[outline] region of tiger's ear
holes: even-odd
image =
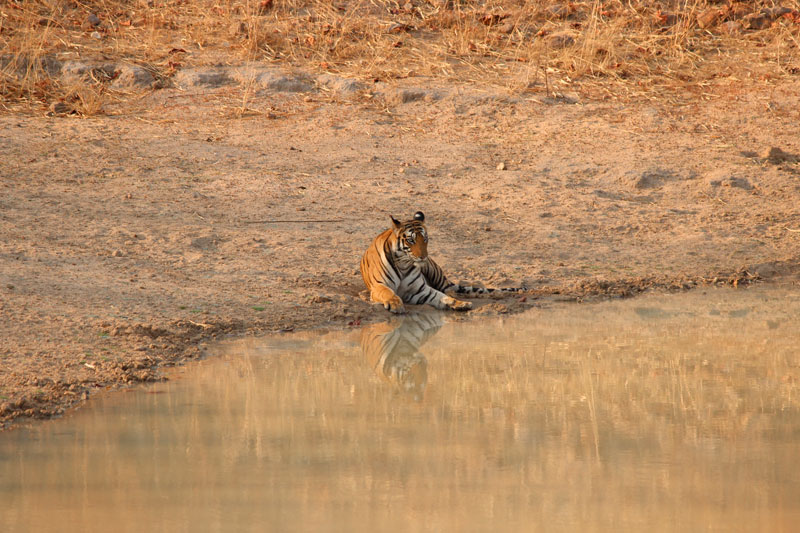
[[[401,222],[397,220],[391,215],[390,216],[390,220],[391,218],[394,228],[395,229],[399,229],[401,225]]]

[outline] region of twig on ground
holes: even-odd
[[[344,219],[305,219],[303,220],[264,220],[246,221],[242,221],[246,224],[258,224],[262,223],[266,224],[277,223],[319,223],[340,222],[344,222]]]

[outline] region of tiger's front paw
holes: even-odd
[[[472,303],[470,302],[458,300],[454,298],[448,296],[442,300],[450,309],[458,311],[466,311],[472,309]]]
[[[455,300],[455,302],[451,308],[457,311],[466,311],[472,309],[472,303],[470,302],[465,301]]]
[[[395,296],[388,301],[384,303],[384,307],[389,311],[396,314],[403,314],[406,312],[402,301],[399,297]]]

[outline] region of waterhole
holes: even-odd
[[[491,531],[796,530],[800,521],[800,291],[791,287],[758,288],[696,291],[677,295],[653,294],[628,300],[581,304],[555,303],[520,315],[475,321],[453,314],[424,312],[349,331],[299,333],[227,342],[210,347],[213,357],[175,372],[169,381],[130,392],[105,395],[70,416],[0,434],[0,531]]]

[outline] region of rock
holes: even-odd
[[[435,90],[430,89],[412,88],[398,88],[388,91],[385,95],[386,102],[390,104],[397,105],[420,101],[433,101],[440,100],[442,97],[441,93]]]
[[[98,40],[102,39],[102,35],[98,32],[97,31],[93,31],[90,35],[91,38]]]
[[[87,18],[87,22],[92,26],[95,27],[100,25],[102,21],[101,20],[96,14],[92,13],[90,13]]]
[[[637,171],[631,171],[622,176],[621,181],[636,189],[650,189],[660,187],[666,182],[675,179],[675,174],[671,171],[658,169],[654,169],[640,173]]]
[[[95,63],[89,63],[81,61],[68,61],[63,63],[60,69],[60,75],[63,80],[69,82],[98,82],[107,81],[115,78],[117,74],[117,66],[113,63],[105,63],[101,64]]]
[[[743,28],[741,23],[737,21],[725,21],[720,27],[721,31],[726,34],[733,35],[741,33]]]
[[[318,84],[341,94],[353,94],[363,90],[367,87],[365,84],[356,80],[344,78],[329,74],[321,74],[317,80]]]
[[[773,20],[784,15],[788,14],[793,13],[793,9],[786,7],[774,7],[772,8],[764,8],[760,11],[760,15],[765,16]]]
[[[135,65],[123,64],[118,66],[118,70],[116,72],[116,76],[112,84],[113,87],[118,88],[130,89],[135,88],[150,88],[154,86],[156,79],[150,71],[142,67]]]
[[[552,34],[547,37],[547,42],[550,47],[554,49],[562,49],[571,46],[575,43],[575,38],[570,34],[566,32],[560,32]]]
[[[764,15],[760,14],[752,14],[745,17],[742,21],[743,27],[750,30],[758,30],[767,28],[772,25],[772,20],[768,17]]]
[[[794,162],[798,161],[798,156],[784,151],[778,147],[770,147],[763,150],[758,156],[765,161],[774,164],[778,164],[784,162]]]
[[[415,30],[413,26],[403,23],[393,23],[388,27],[387,33],[400,33],[409,32]]]
[[[50,112],[57,115],[65,115],[70,114],[75,112],[75,109],[71,105],[64,102],[53,102],[49,108]]]
[[[555,4],[545,8],[545,13],[547,17],[555,19],[559,19],[567,17],[570,13],[569,5],[559,4]]]
[[[665,27],[674,26],[678,22],[678,18],[676,14],[669,12],[658,11],[656,14],[656,21],[659,26]]]
[[[266,82],[266,87],[270,90],[277,92],[299,93],[308,92],[312,92],[314,89],[314,83],[310,78],[304,75],[287,75],[285,76],[275,76]]]
[[[737,20],[742,18],[746,16],[751,13],[751,7],[744,3],[740,2],[736,2],[729,6],[728,11],[728,17]]]
[[[752,190],[754,187],[747,178],[741,177],[734,177],[732,176],[722,183],[726,186],[743,189],[744,190]]]
[[[210,70],[192,69],[180,71],[175,77],[177,85],[187,87],[196,86],[209,87],[220,87],[235,84],[236,80],[225,70]]]
[[[506,164],[503,162],[499,162],[496,168],[498,170],[506,170]]]
[[[499,32],[504,34],[508,34],[512,33],[515,28],[515,24],[510,21],[508,21],[497,27],[497,29]]]
[[[509,309],[508,305],[500,303],[491,303],[489,304],[483,305],[472,311],[470,314],[476,316],[495,316],[509,313],[510,309]]]
[[[697,16],[697,22],[698,26],[702,29],[706,29],[715,26],[722,17],[723,15],[723,10],[716,8],[711,8],[704,11]]]
[[[112,253],[113,258],[114,257],[123,257],[125,254],[122,250],[118,249]]]
[[[755,189],[750,181],[745,177],[732,175],[724,168],[720,168],[705,174],[704,179],[710,187],[727,187],[736,188],[748,191]]]

